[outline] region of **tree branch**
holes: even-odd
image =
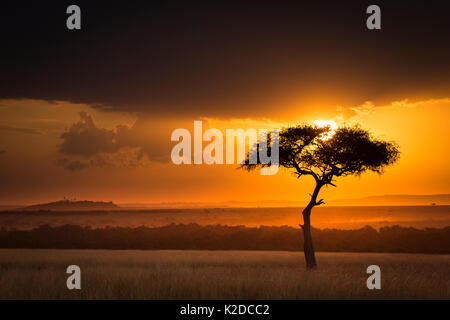
[[[317,183],[319,180],[318,176],[313,171],[301,169],[297,163],[293,159],[292,163],[297,172],[299,178],[303,175],[309,175],[313,176],[314,180],[315,179]]]
[[[321,199],[317,202],[315,202],[316,207],[317,206],[323,204],[325,204],[324,199]]]

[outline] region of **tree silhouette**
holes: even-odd
[[[315,125],[302,124],[296,126],[283,129],[279,132],[279,165],[284,168],[291,169],[298,178],[305,176],[312,176],[315,181],[315,186],[309,202],[302,212],[304,224],[300,224],[304,235],[304,251],[307,269],[311,269],[316,267],[315,255],[311,235],[310,215],[314,206],[324,204],[324,199],[317,199],[322,187],[330,185],[335,187],[334,178],[351,175],[359,175],[367,171],[371,171],[382,174],[386,167],[396,162],[399,157],[398,147],[395,143],[380,140],[375,138],[366,130],[357,125],[352,127],[341,127],[334,131],[329,127],[319,127]],[[261,167],[268,167],[272,163],[264,164],[259,161],[258,154],[259,144],[255,144],[250,150],[240,167],[249,171]],[[258,161],[253,164],[249,162],[253,155]],[[270,139],[270,133],[268,139],[268,151],[271,152]]]

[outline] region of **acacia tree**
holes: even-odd
[[[337,128],[334,132],[330,127],[320,127],[313,125],[303,124],[293,127],[285,128],[279,132],[279,166],[292,170],[298,179],[303,176],[310,176],[314,178],[315,186],[309,202],[302,212],[304,224],[300,224],[304,237],[304,251],[307,269],[316,268],[316,260],[311,235],[311,229],[310,218],[313,207],[324,204],[324,199],[318,199],[319,193],[323,186],[335,186],[335,178],[351,175],[360,175],[368,170],[382,174],[386,167],[396,162],[399,157],[398,147],[395,143],[376,139],[367,131],[358,126]],[[245,160],[240,167],[249,171],[261,167],[268,167],[272,163],[264,164],[259,161],[259,144],[255,144],[250,150]],[[249,163],[252,155],[257,159],[256,163]],[[268,137],[270,153],[270,134]]]

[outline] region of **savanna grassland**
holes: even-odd
[[[0,249],[0,299],[450,299],[450,255],[351,253],[317,253],[319,269],[309,272],[305,271],[303,254],[299,252],[261,251],[186,251],[90,250],[50,250]],[[366,286],[366,267],[373,264],[380,265],[382,290],[368,290]],[[66,285],[66,267],[73,264],[79,265],[81,269],[81,290],[67,290]]]

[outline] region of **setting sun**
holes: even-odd
[[[320,139],[325,140],[329,140],[335,133],[338,127],[335,121],[333,120],[315,120],[313,123],[318,127],[330,127],[330,132],[326,133],[328,134],[323,134],[322,138]]]

